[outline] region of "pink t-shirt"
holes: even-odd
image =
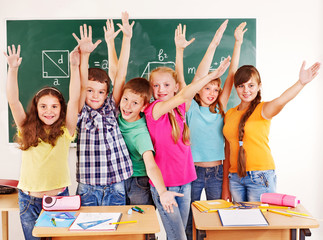
[[[145,110],[146,119],[148,128],[155,151],[155,161],[161,171],[166,187],[179,186],[184,185],[193,181],[197,178],[190,147],[189,145],[185,145],[182,140],[182,133],[184,125],[183,121],[179,114],[175,110],[175,117],[181,130],[181,135],[176,145],[174,142],[171,135],[172,129],[168,114],[161,116],[158,120],[154,120],[152,113],[153,107],[161,100],[156,100],[149,105]],[[178,107],[184,117],[185,115],[185,102]]]

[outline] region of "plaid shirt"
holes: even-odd
[[[114,100],[112,96],[109,96],[106,100],[103,106],[96,110],[92,109],[86,103],[79,115],[78,122],[79,133],[77,143],[77,153],[76,176],[77,182],[93,185],[107,185],[122,181],[130,177],[133,173],[132,164],[127,148],[119,128],[116,117],[117,112]]]

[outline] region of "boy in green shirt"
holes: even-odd
[[[118,121],[120,129],[127,146],[133,165],[133,176],[125,181],[126,199],[126,203],[132,205],[143,205],[152,204],[152,199],[150,189],[149,178],[156,188],[160,197],[161,202],[165,210],[169,212],[173,212],[173,206],[171,205],[177,206],[174,197],[183,195],[175,192],[167,191],[159,168],[155,162],[153,154],[154,150],[147,127],[145,118],[142,112],[149,103],[149,101],[152,95],[152,90],[148,81],[143,78],[134,78],[127,82],[124,87],[120,103],[120,114],[118,118]]]

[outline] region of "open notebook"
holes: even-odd
[[[222,225],[225,226],[235,227],[240,226],[268,226],[268,223],[266,219],[260,209],[247,209],[231,210],[219,209],[218,212]]]
[[[84,231],[115,231],[117,227],[117,224],[111,224],[109,223],[119,222],[121,218],[122,214],[123,213],[98,213],[88,212],[90,213],[81,212],[77,217],[76,219],[70,227],[69,230]]]

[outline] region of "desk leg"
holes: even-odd
[[[196,239],[199,240],[204,240],[204,239],[206,236],[206,231],[204,230],[198,230],[197,228],[196,233]]]
[[[291,229],[290,232],[290,239],[293,240],[297,240],[297,230],[295,229]]]
[[[3,240],[8,240],[8,211],[2,211],[2,237]]]
[[[307,236],[311,236],[311,231],[308,229],[300,229],[300,240],[305,240],[306,235]]]
[[[145,240],[155,240],[156,238],[155,234],[146,234],[145,236]]]

